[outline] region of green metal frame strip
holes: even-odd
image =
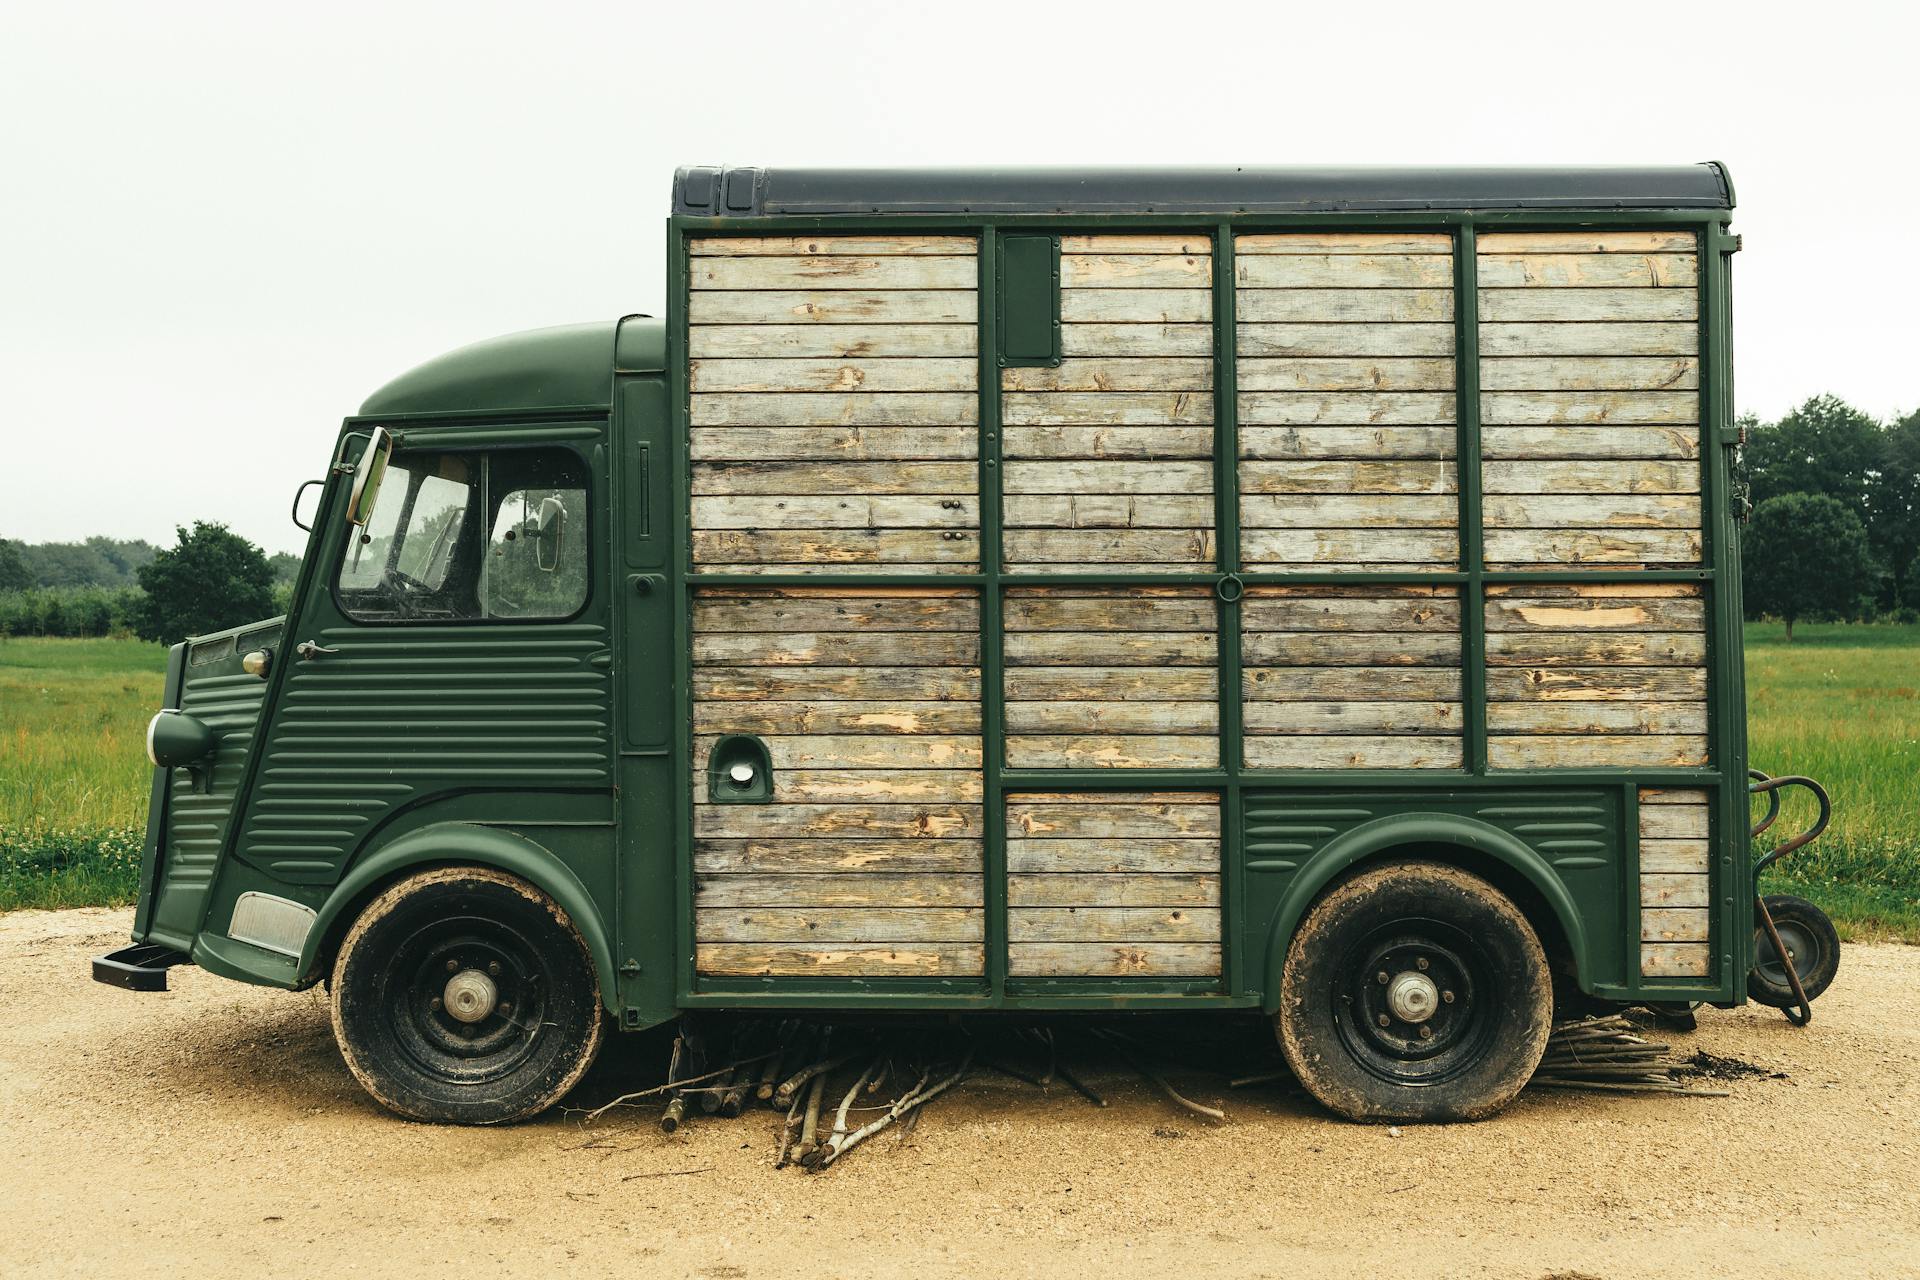
[[[1459,499],[1458,548],[1466,578],[1461,590],[1463,723],[1466,769],[1477,776],[1488,770],[1487,675],[1485,660],[1485,578],[1482,491],[1476,225],[1470,220],[1459,225],[1455,238],[1456,384],[1456,485]]]
[[[676,749],[673,770],[673,813],[675,884],[675,991],[688,994],[695,990],[692,772],[693,768],[692,637],[691,631],[692,539],[682,534],[678,552],[669,559],[669,592],[674,607],[674,718]],[[679,304],[668,308],[673,318],[666,328],[671,450],[674,479],[672,502],[674,531],[691,529],[691,421],[688,379],[690,264],[682,226],[670,222],[668,241],[668,296]]]
[[[1217,682],[1220,763],[1227,779],[1221,791],[1222,910],[1220,936],[1224,990],[1231,995],[1246,993],[1250,966],[1243,946],[1245,867],[1240,778],[1244,768],[1242,681],[1243,656],[1242,607],[1238,594],[1234,599],[1218,598]],[[1217,560],[1222,575],[1238,575],[1241,555],[1238,477],[1237,279],[1233,223],[1223,220],[1214,232],[1214,343],[1215,519]]]
[[[999,244],[997,228],[989,224],[979,229],[979,431],[980,592],[978,606],[980,631],[983,827],[986,985],[995,1006],[1004,1001],[1008,969],[1006,843],[1002,780],[1005,769],[1005,703],[1001,573],[1003,567],[1000,456],[1001,373],[999,360],[998,303]]]
[[[1471,221],[1481,225],[1558,227],[1571,226],[1706,226],[1726,222],[1729,210],[1712,208],[1625,210],[1594,207],[1556,210],[1524,209],[1353,211],[1304,210],[1297,212],[1232,213],[1231,222],[1236,231],[1260,228],[1351,230],[1358,228],[1452,227]],[[674,215],[670,222],[684,234],[734,234],[758,236],[816,230],[905,228],[973,234],[983,226],[981,216],[910,214],[850,214],[737,218]],[[1189,228],[1213,225],[1223,214],[1066,212],[1035,215],[1006,213],[994,216],[997,228]]]

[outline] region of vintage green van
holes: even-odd
[[[1819,993],[1838,950],[1811,904],[1756,915],[1749,833],[1728,313],[1732,189],[1721,166],[1632,169],[887,171],[685,168],[674,178],[667,313],[499,337],[432,360],[371,395],[334,441],[290,614],[176,645],[149,743],[156,770],[133,946],[94,962],[102,980],[153,990],[174,962],[289,990],[325,982],[344,1058],[377,1099],[411,1118],[496,1123],[537,1113],[581,1079],[607,1028],[645,1029],[692,1011],[1264,1011],[1313,1095],[1353,1118],[1481,1117],[1509,1101],[1540,1061],[1557,998],[1678,1006]]]

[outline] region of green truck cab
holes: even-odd
[[[1541,1057],[1558,993],[1628,1004],[1740,1003],[1755,965],[1728,333],[1731,185],[1715,165],[1645,170],[680,171],[668,228],[669,314],[516,334],[452,352],[392,381],[341,426],[288,615],[176,645],[149,743],[156,773],[133,947],[96,962],[96,977],[151,989],[174,962],[289,990],[326,982],[345,1060],[380,1101],[412,1118],[494,1123],[537,1113],[580,1079],[608,1028],[644,1029],[693,1011],[1264,1011],[1307,1088],[1349,1117],[1479,1117],[1509,1101]]]

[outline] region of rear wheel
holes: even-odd
[[[1817,904],[1796,895],[1769,895],[1763,900],[1787,953],[1784,963],[1760,922],[1754,922],[1753,965],[1747,980],[1748,995],[1757,1002],[1776,1008],[1792,1008],[1798,1005],[1787,976],[1786,963],[1791,962],[1809,1002],[1817,998],[1829,987],[1837,973],[1840,942],[1831,919]]]
[[[1353,1120],[1472,1120],[1494,1113],[1513,1098],[1535,1072],[1551,1032],[1552,984],[1546,957],[1530,926],[1513,904],[1483,879],[1455,868],[1430,863],[1400,863],[1369,870],[1338,887],[1312,909],[1292,941],[1283,972],[1277,1031],[1286,1060],[1307,1089],[1327,1107]]]
[[[557,904],[520,879],[485,867],[453,867],[423,872],[394,885],[367,907],[342,943],[332,971],[332,1022],[349,1069],[376,1100],[402,1116],[419,1120],[475,1124],[505,1123],[535,1115],[565,1094],[587,1072],[602,1040],[602,1019],[593,962],[577,930]]]

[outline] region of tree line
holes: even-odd
[[[1773,423],[1742,418],[1747,437],[1735,475],[1753,505],[1741,545],[1744,606],[1750,618],[1773,617],[1785,620],[1789,640],[1798,620],[1920,620],[1920,410],[1883,422],[1829,394],[1810,399]]]
[[[1789,639],[1798,620],[1920,620],[1920,411],[1883,422],[1832,395],[1815,396],[1773,422],[1748,415],[1734,477],[1752,512],[1743,539],[1742,580],[1748,617],[1784,619]],[[0,635],[94,636],[129,633],[164,642],[285,611],[300,559],[288,553],[269,554],[217,522],[177,529],[173,548],[95,536],[82,542],[31,544],[0,539]]]
[[[78,637],[129,634],[164,643],[285,611],[300,560],[289,553],[270,554],[217,522],[197,522],[190,528],[176,528],[176,544],[165,549],[141,540],[123,541],[98,536],[78,543],[29,543],[0,539],[0,635]]]

